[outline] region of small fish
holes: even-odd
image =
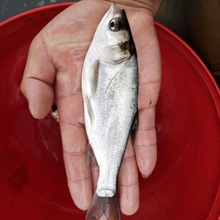
[[[113,3],[102,19],[97,28],[92,41],[85,58],[82,75],[82,89],[84,104],[84,117],[86,130],[89,142],[92,148],[99,167],[99,176],[96,191],[93,197],[92,202],[86,216],[86,220],[96,220],[101,219],[116,220],[120,220],[120,212],[117,194],[117,178],[121,163],[124,154],[128,139],[137,111],[137,95],[138,79],[137,60],[135,46],[132,37],[128,21],[124,10],[118,10]]]

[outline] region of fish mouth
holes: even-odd
[[[124,9],[119,9],[116,7],[116,3],[112,3],[110,10],[114,15],[118,14],[119,15],[122,17],[126,17],[126,13]]]

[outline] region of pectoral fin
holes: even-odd
[[[97,89],[98,81],[99,63],[98,59],[97,61],[96,59],[91,65],[87,65],[87,66],[84,71],[83,76],[83,83],[84,87],[83,91],[84,95],[84,104],[85,112],[87,115],[90,123],[92,126],[94,119],[94,115],[92,103],[92,98],[95,94]]]
[[[88,63],[88,64],[85,68],[83,73],[83,77],[84,91],[85,95],[89,96],[93,96],[95,94],[97,87],[98,84],[99,62],[98,60],[94,60],[92,63]]]
[[[97,89],[98,82],[99,68],[99,61],[97,60],[95,60],[94,63],[92,63],[88,69],[87,75],[88,77],[88,87],[90,91],[89,92],[90,96],[93,96],[95,93]]]
[[[84,99],[84,107],[86,110],[87,115],[90,123],[92,126],[94,119],[94,114],[92,106],[91,99],[87,96],[85,96]]]

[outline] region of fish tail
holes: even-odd
[[[120,212],[118,200],[116,193],[113,197],[100,197],[95,193],[92,200],[91,204],[87,212],[86,216],[86,220],[120,220]]]

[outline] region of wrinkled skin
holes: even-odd
[[[95,30],[100,20],[110,6],[110,2],[91,0],[77,3],[62,12],[45,27],[36,37],[33,41],[30,49],[26,66],[23,78],[21,85],[21,89],[28,101],[30,111],[34,117],[40,119],[45,117],[50,111],[55,97],[56,99],[59,115],[60,124],[63,147],[63,153],[69,189],[76,206],[85,211],[89,207],[98,176],[98,167],[94,161],[88,167],[87,158],[88,142],[84,128],[83,113],[83,103],[81,91],[81,74],[84,58],[93,36]],[[130,215],[136,212],[139,206],[139,197],[138,168],[144,178],[149,176],[155,167],[157,151],[156,145],[155,114],[155,107],[159,93],[161,76],[160,57],[159,48],[154,26],[153,17],[159,6],[160,1],[146,0],[145,3],[127,0],[125,5],[116,4],[118,8],[125,8],[137,50],[139,74],[139,87],[138,104],[139,122],[138,129],[134,143],[129,140],[127,148],[120,172],[118,186],[121,211],[126,215]]]

